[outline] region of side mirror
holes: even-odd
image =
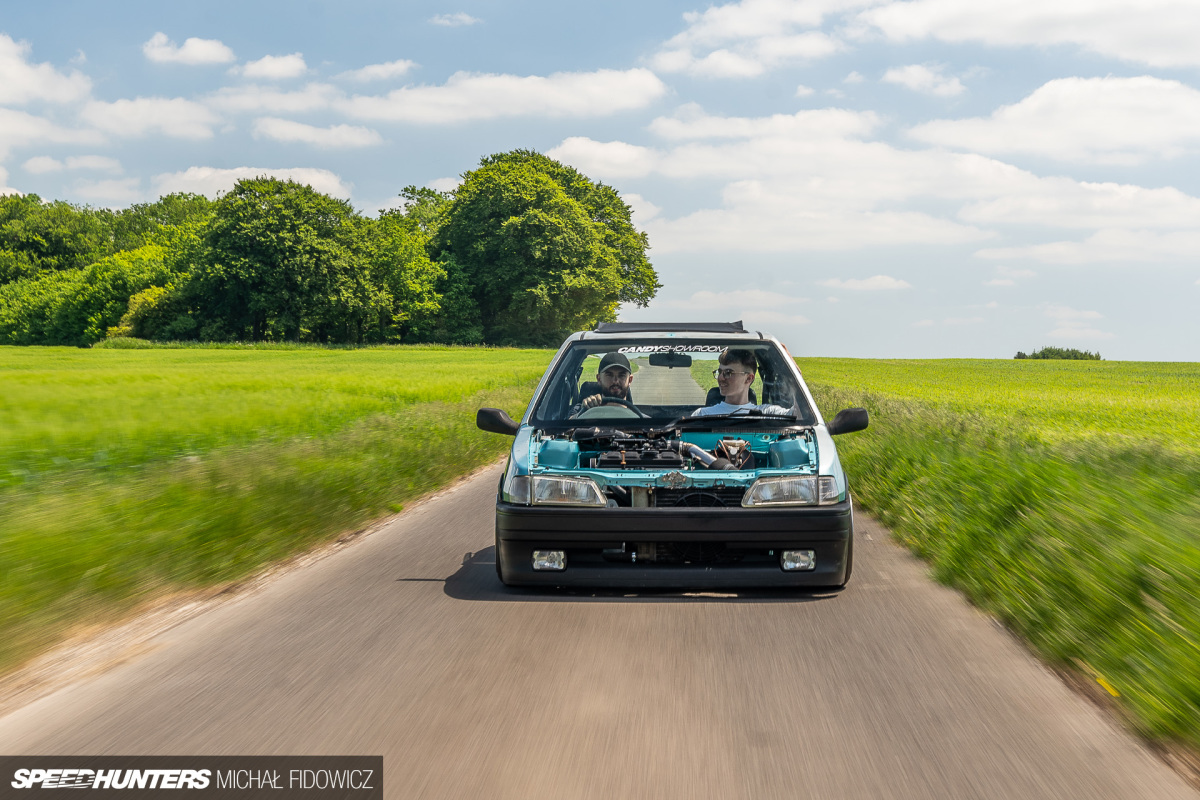
[[[519,424],[511,419],[504,410],[493,408],[482,408],[477,411],[476,424],[479,429],[489,432],[510,435],[515,435],[519,428]]]
[[[832,422],[828,424],[827,429],[830,435],[836,435],[864,430],[868,427],[869,419],[867,410],[862,408],[849,408],[841,411],[836,415]]]

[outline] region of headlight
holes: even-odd
[[[770,476],[757,479],[743,497],[742,507],[763,507],[829,504],[838,502],[840,494],[834,478],[830,476]]]
[[[607,506],[607,500],[593,479],[582,477],[574,477],[537,475],[532,477],[532,503],[537,504],[567,505],[576,506]]]

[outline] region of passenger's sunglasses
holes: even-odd
[[[752,374],[744,371],[736,371],[728,369],[717,369],[712,372],[714,378],[723,379],[728,379],[735,375]]]

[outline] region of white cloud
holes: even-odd
[[[204,99],[208,105],[227,111],[242,112],[299,113],[327,109],[344,97],[340,89],[329,84],[311,83],[300,90],[285,91],[269,86],[250,85],[239,87],[228,87],[218,90]]]
[[[384,63],[371,65],[358,69],[342,73],[337,77],[364,82],[393,79],[405,75],[417,66],[416,62],[405,59]]]
[[[843,78],[843,83],[850,84],[859,84],[864,82],[866,78],[856,71],[852,71]]]
[[[877,275],[864,279],[829,279],[817,282],[822,286],[832,288],[856,291],[887,291],[911,288],[911,283],[885,275]]]
[[[807,97],[812,95],[815,93],[815,89],[802,84],[797,86],[794,96],[797,97]]]
[[[1049,81],[1020,102],[999,108],[988,118],[931,121],[911,128],[910,135],[921,142],[991,154],[1027,154],[1063,160],[1132,165],[1154,158],[1169,158],[1196,150],[1200,142],[1200,92],[1177,81],[1146,76],[1131,78],[1066,78]]]
[[[550,157],[573,166],[585,174],[608,179],[648,175],[661,156],[653,149],[620,142],[597,142],[585,137],[571,137],[545,153]]]
[[[725,78],[752,77],[788,63],[823,58],[843,50],[845,46],[839,39],[818,29],[829,15],[869,5],[879,0],[802,0],[795,2],[780,0],[742,0],[736,3],[711,7],[703,12],[684,13],[687,28],[666,42],[653,57],[652,64],[656,69],[667,72],[686,72],[697,76]]]
[[[301,53],[294,53],[289,55],[277,56],[268,55],[256,60],[247,63],[237,71],[247,78],[255,79],[278,80],[298,77],[306,73],[308,69]]]
[[[859,20],[882,31],[886,37],[900,42],[929,38],[950,42],[980,42],[991,45],[1026,46],[1075,45],[1100,54],[1159,67],[1200,65],[1200,50],[1195,44],[1200,38],[1200,16],[1191,0],[1091,0],[1087,2],[1048,2],[1041,0],[931,0],[913,0],[909,2],[891,2],[862,13]]]
[[[468,26],[480,23],[482,20],[474,17],[464,12],[454,12],[456,13],[441,14],[430,18],[428,22],[435,25],[447,27],[455,27]]]
[[[450,192],[456,190],[463,180],[458,177],[443,177],[431,181],[426,185],[430,188],[440,192]]]
[[[442,86],[403,87],[383,96],[356,96],[345,103],[347,113],[362,118],[421,123],[453,123],[513,116],[574,117],[600,116],[643,107],[665,94],[666,86],[648,69],[632,69],[627,71],[605,70],[583,73],[556,73],[545,77],[457,72]]]
[[[1045,263],[1075,265],[1094,263],[1117,263],[1136,264],[1171,262],[1194,262],[1200,253],[1200,231],[1186,230],[1164,232],[1113,228],[1100,230],[1081,241],[1057,241],[1032,245],[981,249],[975,255],[984,259],[1003,260],[1028,259]]]
[[[1051,337],[1073,340],[1097,340],[1114,338],[1113,334],[1099,330],[1091,325],[1093,321],[1103,319],[1103,315],[1098,312],[1089,310],[1077,310],[1061,304],[1051,304],[1044,309],[1044,315],[1053,320],[1055,326],[1047,335]]]
[[[184,171],[157,175],[152,181],[157,196],[175,192],[189,192],[214,197],[233,188],[237,180],[267,176],[309,185],[317,191],[344,199],[350,196],[350,188],[334,173],[327,170],[315,168],[297,168],[275,169],[260,167],[240,167],[228,169],[195,166]]]
[[[345,125],[337,125],[326,128],[322,128],[290,120],[270,117],[256,119],[253,128],[254,138],[263,138],[283,142],[298,142],[324,148],[352,148],[376,145],[383,141],[379,133],[368,128]]]
[[[743,139],[773,137],[786,137],[809,140],[825,140],[847,138],[861,138],[870,134],[880,126],[880,118],[873,112],[860,112],[837,109],[804,110],[791,115],[783,114],[757,118],[708,116],[697,104],[686,104],[678,109],[673,117],[658,117],[650,123],[650,130],[660,137],[671,140],[702,139]]]
[[[995,301],[992,301],[985,304],[985,307],[989,309],[994,309],[999,307],[999,303]]]
[[[28,159],[23,165],[24,170],[32,174],[40,174],[56,172],[67,170],[92,170],[116,173],[122,172],[122,167],[116,159],[97,155],[88,156],[73,156],[61,161],[47,156],[39,156]]]
[[[81,181],[72,186],[71,194],[91,203],[114,208],[127,206],[143,199],[143,193],[141,189],[141,178],[128,178],[94,181]]]
[[[647,200],[639,194],[633,193],[623,193],[620,198],[631,208],[634,226],[638,226],[657,216],[661,211],[660,207]]]
[[[992,279],[984,282],[984,286],[1005,287],[1015,286],[1015,281],[1011,279],[998,278],[996,279]]]
[[[213,126],[220,121],[218,116],[206,106],[181,98],[139,97],[133,100],[123,99],[110,103],[95,101],[89,102],[82,110],[81,117],[97,128],[109,133],[121,136],[140,136],[156,132],[175,138],[192,139],[205,139],[213,137]]]
[[[882,79],[884,82],[900,85],[917,92],[946,97],[957,96],[967,90],[957,77],[948,77],[943,74],[944,67],[915,64],[887,69]]]
[[[0,32],[0,104],[21,104],[32,101],[67,103],[83,99],[91,92],[91,80],[74,69],[68,75],[58,71],[50,63],[32,64],[27,60],[32,48],[27,42],[17,42]]]
[[[64,128],[44,118],[21,111],[0,107],[0,159],[6,158],[11,149],[35,144],[41,146],[50,143],[73,143],[90,144],[97,143],[101,137],[94,131],[83,131]]]
[[[213,39],[187,38],[182,46],[178,46],[162,32],[156,32],[142,47],[145,57],[151,61],[162,63],[178,63],[191,65],[232,63],[236,58],[232,50],[220,41]]]
[[[912,323],[912,327],[916,328],[920,328],[933,327],[935,324],[934,320],[930,319],[923,319],[916,322]]]

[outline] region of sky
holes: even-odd
[[[458,3],[307,0],[191,3],[45,1],[9,5],[0,17],[0,193],[19,192],[95,206],[123,207],[179,190],[216,196],[242,177],[270,174],[308,183],[370,215],[398,204],[400,190],[411,183],[449,190],[484,156],[523,147],[541,151],[618,190],[648,237],[662,287],[648,308],[622,307],[628,321],[735,320],[779,336],[796,356],[1007,358],[1048,345],[1098,351],[1108,360],[1200,361],[1200,5],[1192,0],[752,0],[714,5],[670,1],[571,4],[517,0],[472,0]]]

